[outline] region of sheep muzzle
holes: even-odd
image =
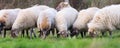
[[[11,30],[11,37],[15,38],[16,36],[17,38],[18,32],[17,34],[17,30]]]
[[[65,31],[62,31],[57,34],[59,34],[63,37],[67,37],[68,35],[69,34]]]

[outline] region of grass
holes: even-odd
[[[8,36],[5,38],[1,38],[0,36],[0,48],[120,48],[120,31],[114,31],[113,36],[111,39],[108,35],[104,37],[90,38],[89,37],[85,38],[78,37],[77,39],[75,38],[68,38],[70,37],[66,38],[56,38],[52,36],[51,35],[44,40],[39,38],[37,38],[29,39],[25,37],[23,38],[20,37],[16,38],[12,38]]]

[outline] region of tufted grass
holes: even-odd
[[[5,38],[0,37],[0,48],[120,48],[120,31],[114,31],[112,38],[111,38],[107,35],[103,37],[89,38],[90,37],[82,38],[81,37],[75,38],[69,38],[71,37],[65,38],[58,38],[54,37],[51,35],[49,36],[45,39],[44,40],[39,38],[35,38],[31,39],[24,37],[12,38],[8,36]]]

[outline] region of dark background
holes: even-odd
[[[32,6],[36,4],[44,5],[48,5],[48,6],[56,8],[55,7],[61,2],[65,0],[0,0],[0,9],[4,9],[7,8],[5,9],[10,8],[26,8]],[[95,6],[101,8],[107,5],[115,4],[119,4],[120,2],[120,0],[69,0],[70,3],[72,7],[76,8],[78,10],[86,8],[93,6]]]

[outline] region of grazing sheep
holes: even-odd
[[[3,31],[4,35],[3,33],[4,36],[3,37],[7,36],[6,35],[6,30],[11,30],[11,28],[18,14],[21,9],[17,8],[15,9],[6,9],[0,10],[0,33],[4,28],[4,33]]]
[[[11,36],[13,37],[17,37],[19,35],[17,35],[20,30],[29,29],[30,29],[31,33],[32,33],[33,33],[36,38],[35,32],[34,34],[33,29],[33,28],[37,26],[37,19],[39,15],[40,12],[45,10],[49,8],[48,6],[42,5],[37,5],[32,7],[24,9],[23,9],[19,12],[18,16],[15,21],[12,27]],[[30,38],[32,38],[32,34],[30,36]]]
[[[56,16],[55,15],[55,20],[56,24],[55,22],[58,32],[59,30],[59,33],[57,33],[63,36],[63,37],[67,37],[68,35],[68,28],[69,30],[77,17],[78,13],[78,11],[76,9],[72,8],[68,2],[62,2],[58,5],[57,10],[61,10],[59,11],[58,12]]]
[[[109,31],[111,37],[112,33],[112,31],[118,29],[120,29],[120,12],[119,14],[120,10],[119,7],[120,9],[120,5],[110,5],[112,6],[107,6],[99,10],[95,15],[93,19],[89,24],[88,22],[88,31],[90,35],[94,37],[97,33],[98,35],[98,32],[102,32]]]
[[[40,33],[44,40],[45,37],[46,39],[46,34],[47,36],[50,32],[48,31],[53,30],[52,33],[54,31],[53,28],[54,30],[55,20],[54,22],[55,18],[56,15],[57,11],[58,10],[52,9],[54,8],[50,8],[45,10],[41,12],[40,13],[37,21],[37,25],[38,29],[42,32]]]
[[[73,25],[73,31],[71,32],[71,36],[74,36],[76,34],[77,36],[80,32],[82,37],[85,36],[88,29],[87,24],[90,20],[91,21],[94,16],[94,14],[100,9],[96,7],[90,7],[90,8],[82,10],[78,13],[78,16],[76,20]]]

